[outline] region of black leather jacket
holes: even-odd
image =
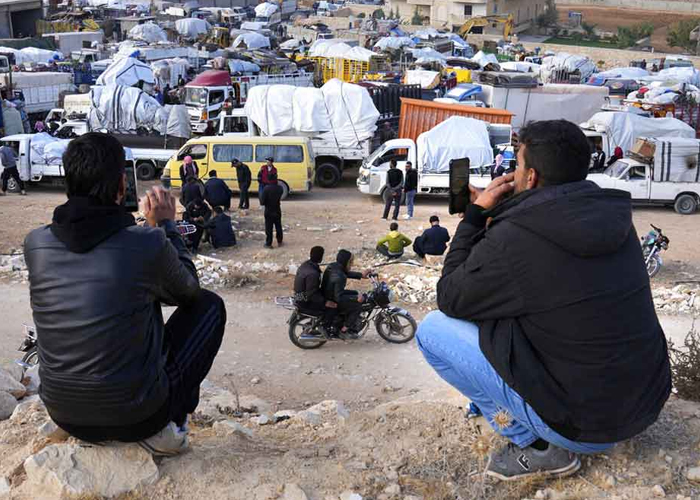
[[[344,300],[348,300],[352,296],[357,297],[357,291],[346,290],[347,279],[362,279],[362,273],[350,271],[346,271],[342,264],[336,262],[329,265],[324,273],[321,286],[322,291],[325,299],[338,303]]]
[[[37,331],[41,381],[40,394],[53,420],[67,424],[93,426],[127,425],[139,423],[151,416],[168,401],[169,387],[165,372],[164,325],[160,304],[184,305],[195,299],[200,291],[195,267],[174,224],[168,220],[161,228],[145,228],[134,225],[132,216],[124,213],[107,217],[97,214],[86,225],[84,211],[95,212],[95,207],[83,206],[73,211],[56,209],[53,226],[46,226],[32,231],[25,240],[25,256],[29,272],[31,303]],[[116,207],[107,207],[103,211],[114,211]]]

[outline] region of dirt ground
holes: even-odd
[[[687,18],[696,19],[700,16],[686,14],[623,8],[599,7],[593,7],[585,5],[562,5],[558,7],[560,22],[563,27],[568,23],[568,11],[581,12],[583,15],[583,22],[595,25],[600,30],[616,33],[618,26],[625,27],[636,25],[642,22],[651,22],[655,28],[651,38],[651,44],[658,52],[675,53],[683,53],[684,49],[668,46],[666,41],[669,25]]]

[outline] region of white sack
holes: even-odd
[[[134,40],[139,40],[150,43],[165,42],[167,41],[167,33],[159,26],[151,21],[146,23],[134,26],[128,33],[128,37]]]
[[[244,46],[249,49],[270,48],[270,42],[268,38],[258,33],[251,32],[249,33],[245,33],[238,35],[234,41],[231,46],[233,49]]]
[[[422,89],[432,89],[440,83],[440,72],[421,70],[407,70],[404,74],[403,83],[408,84],[419,84]]]
[[[151,84],[155,84],[155,79],[153,71],[149,65],[131,57],[115,60],[96,80],[96,85],[120,85],[129,87],[135,85],[140,81]]]
[[[380,50],[399,49],[403,47],[413,47],[417,44],[409,37],[385,37],[380,39],[374,44],[374,48],[376,48]]]
[[[494,64],[499,65],[498,60],[494,54],[487,54],[482,51],[478,51],[470,60],[479,64],[483,68],[489,64]]]
[[[210,30],[211,26],[207,21],[195,18],[179,19],[175,22],[176,29],[181,36],[192,39],[196,38],[200,35],[206,33]]]
[[[270,3],[264,2],[257,5],[254,10],[255,10],[256,17],[269,17],[273,15],[278,9],[277,5]]]
[[[491,165],[494,161],[493,150],[491,146],[486,122],[467,117],[453,116],[437,125],[430,130],[419,135],[417,139],[417,149],[422,152],[422,159],[423,171],[438,173],[449,172],[449,160],[469,157],[471,167]]]

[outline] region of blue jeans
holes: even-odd
[[[417,191],[416,190],[412,190],[410,191],[406,191],[406,196],[407,212],[408,216],[413,217],[414,209],[414,202]]]
[[[451,318],[440,312],[434,311],[427,316],[420,325],[417,334],[418,345],[429,364],[435,369],[439,376],[462,393],[478,406],[489,423],[495,431],[521,448],[527,447],[539,438],[558,447],[577,453],[589,454],[602,452],[612,447],[612,443],[608,444],[586,443],[572,441],[558,434],[547,425],[521,396],[507,385],[484,356],[479,347],[479,330],[476,325],[468,321]],[[500,411],[506,411],[511,418],[511,424],[502,428],[495,424],[494,417]]]

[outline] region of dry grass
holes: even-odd
[[[684,340],[683,346],[679,347],[675,346],[672,341],[669,341],[669,353],[671,364],[673,383],[679,397],[696,402],[700,401],[700,335],[695,329],[693,324],[693,327]]]

